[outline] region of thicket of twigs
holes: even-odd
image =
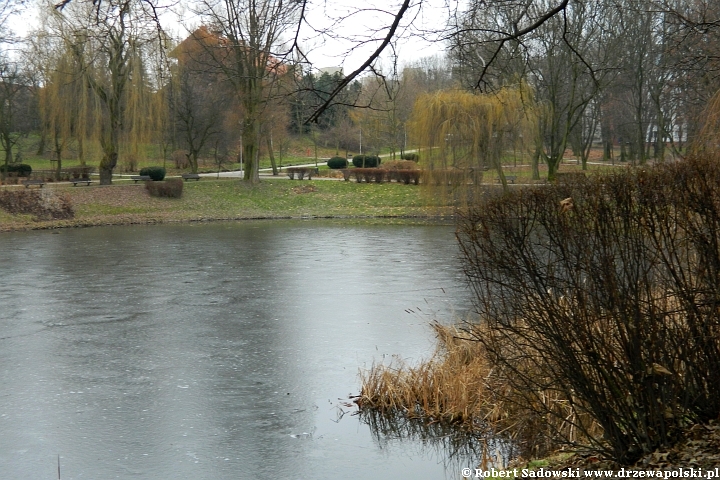
[[[720,167],[716,162],[696,158],[675,164],[591,179],[572,184],[523,191],[489,201],[467,212],[461,223],[459,237],[466,261],[466,271],[476,294],[477,306],[485,327],[475,338],[484,346],[494,367],[526,405],[540,415],[555,417],[563,414],[540,400],[550,392],[563,398],[574,415],[563,419],[574,426],[593,448],[621,462],[630,462],[662,445],[672,444],[687,425],[717,418],[720,413],[720,399],[714,391],[720,381]],[[602,428],[602,436],[594,435],[580,418],[588,416]],[[563,440],[571,440],[560,430],[556,432]]]
[[[484,425],[514,433],[520,438],[531,438],[536,447],[566,444],[588,448],[626,465],[661,446],[673,444],[690,424],[707,422],[720,416],[720,397],[715,392],[720,379],[720,165],[707,159],[694,158],[678,163],[514,192],[477,202],[463,213],[458,230],[467,275],[474,291],[479,320],[462,334],[452,334],[442,356],[418,367],[375,368],[365,376],[361,406],[403,410],[409,415],[455,420],[471,416],[471,425]],[[466,349],[473,351],[473,361],[464,361]],[[462,369],[478,363],[465,377]],[[465,365],[439,371],[454,363]],[[454,393],[461,385],[467,390]]]

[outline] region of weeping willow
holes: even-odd
[[[703,116],[703,123],[698,133],[689,146],[689,154],[697,156],[706,155],[710,157],[717,158],[720,153],[720,90],[713,95],[705,110]]]
[[[149,145],[157,136],[166,113],[165,102],[159,91],[157,78],[153,78],[153,71],[146,63],[163,57],[155,53],[162,50],[160,39],[134,3],[125,1],[107,0],[95,9],[83,3],[71,4],[61,12],[53,12],[53,32],[62,38],[77,66],[77,77],[90,96],[84,104],[84,114],[79,116],[88,120],[84,126],[79,124],[77,129],[78,149],[83,162],[87,144],[99,144],[100,155],[99,168],[101,185],[111,183],[114,170],[123,157],[133,165],[147,157]],[[64,110],[70,115],[73,110]]]
[[[434,194],[450,196],[456,200],[466,201],[481,181],[485,170],[494,169],[506,189],[507,183],[502,168],[502,159],[509,151],[526,151],[525,142],[533,140],[533,131],[536,127],[531,112],[526,106],[532,98],[531,91],[523,85],[515,88],[504,88],[492,94],[476,94],[459,90],[449,90],[421,96],[415,103],[410,123],[410,134],[415,143],[420,146],[420,155],[426,172],[424,183],[433,187]]]
[[[56,163],[56,176],[59,178],[67,151],[72,145],[76,146],[78,158],[81,165],[85,166],[87,140],[95,134],[95,125],[92,98],[80,76],[80,70],[72,55],[67,49],[56,54],[45,67],[45,83],[39,93],[39,107],[45,137],[50,139],[52,144],[53,156]]]
[[[146,65],[146,58],[141,55],[134,55],[131,60],[131,71],[135,73],[130,78],[127,96],[127,103],[124,114],[125,120],[124,124],[123,141],[125,152],[129,161],[144,161],[149,155],[148,148],[159,140],[168,115],[167,111],[166,90],[151,84],[152,77],[149,73],[150,69]]]

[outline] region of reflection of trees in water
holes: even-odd
[[[381,449],[389,448],[393,442],[420,441],[424,451],[434,453],[438,459],[443,459],[446,469],[453,465],[464,467],[473,466],[479,468],[503,468],[519,454],[517,447],[507,439],[494,437],[491,432],[471,432],[440,422],[433,423],[414,418],[398,413],[383,413],[370,409],[361,409],[358,414],[361,422],[369,426],[374,440]]]

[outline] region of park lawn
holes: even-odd
[[[448,215],[452,209],[440,206],[428,207],[418,186],[392,183],[372,184],[327,180],[307,181],[294,181],[278,179],[262,179],[259,185],[251,186],[237,179],[203,179],[198,182],[186,182],[181,199],[150,197],[142,184],[117,183],[110,186],[73,187],[65,184],[46,185],[44,189],[68,197],[76,213],[73,220],[38,221],[27,215],[10,215],[0,210],[0,231],[79,226],[181,222],[245,219],[256,218],[349,217],[428,217]]]

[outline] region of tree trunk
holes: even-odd
[[[12,140],[9,134],[5,134],[7,135],[4,135],[5,141],[4,140],[5,154],[5,164],[8,165],[13,162],[12,161],[12,147],[13,145]]]
[[[539,166],[539,162],[541,151],[542,146],[538,144],[535,149],[533,154],[531,158],[532,176],[532,180],[540,180]]]
[[[99,169],[100,179],[100,185],[108,185],[112,184],[112,179],[113,171],[117,163],[118,156],[117,152],[105,152],[101,160]]]
[[[195,149],[191,149],[191,155],[187,156],[189,164],[190,164],[191,172],[193,173],[197,173],[198,169],[198,162],[199,150]]]
[[[266,139],[272,170],[274,176],[277,176],[279,174],[274,155],[273,148],[272,140],[271,136],[267,136]]]
[[[246,123],[246,127],[243,133],[242,140],[244,175],[244,180],[254,184],[259,183],[259,175],[258,146],[257,142],[259,135],[259,120],[251,120]]]
[[[608,140],[603,142],[604,147],[603,152],[603,159],[604,161],[613,160],[614,163],[614,160],[612,146],[612,141]]]
[[[36,154],[39,155],[43,155],[45,151],[46,139],[46,129],[41,127],[40,132],[40,139],[38,144],[38,148]]]
[[[100,185],[108,185],[112,184],[113,171],[117,164],[118,160],[118,153],[117,149],[118,143],[118,133],[113,129],[108,138],[101,138],[101,146],[103,150],[103,156],[100,162],[99,170],[100,178]]]
[[[556,178],[556,173],[558,172],[560,163],[562,156],[562,154],[556,157],[546,157],[546,163],[548,167],[548,181],[554,181]]]
[[[78,158],[82,167],[86,166],[86,162],[84,150],[84,141],[82,137],[83,136],[78,136]]]
[[[62,157],[63,145],[59,140],[59,136],[56,131],[56,134],[54,135],[55,153],[57,161],[57,165],[56,169],[55,176],[56,181],[60,181],[62,165]]]

